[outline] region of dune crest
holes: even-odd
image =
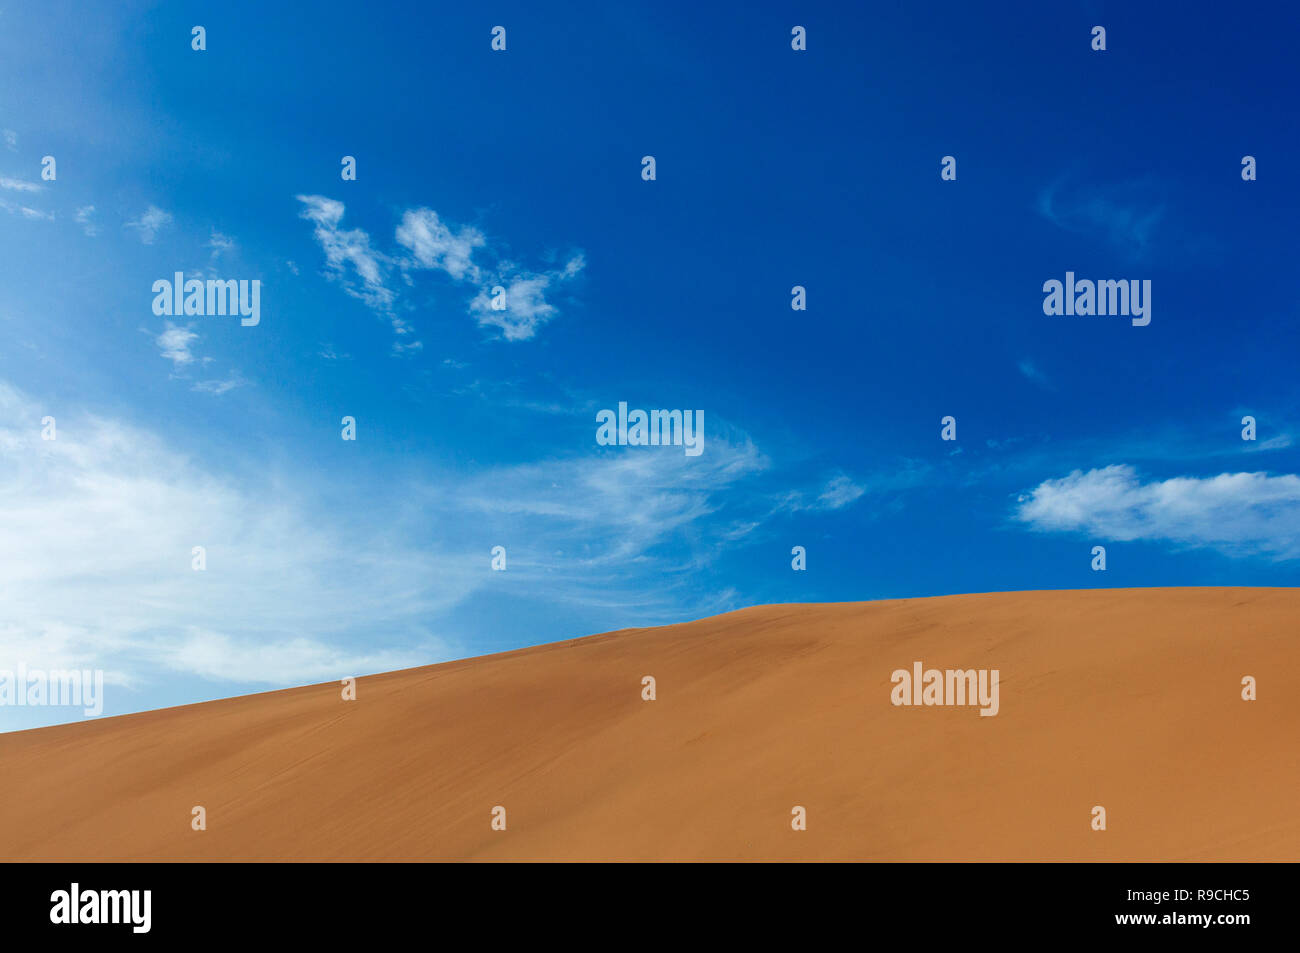
[[[610,633],[497,655],[361,678],[353,702],[333,683],[0,736],[0,856],[10,860],[770,860],[1300,860],[1300,697],[1300,589],[1201,588],[1000,593],[858,603],[761,606],[691,623]],[[998,671],[999,705],[990,718],[972,704],[896,704],[893,672],[949,671],[940,699],[962,688],[960,672]],[[206,808],[207,830],[191,830],[192,807]],[[1243,701],[1241,679],[1258,681],[1258,700]],[[1106,831],[1091,829],[1095,806],[1106,808]],[[654,701],[643,700],[643,677],[654,677]],[[792,829],[802,807],[807,830]]]

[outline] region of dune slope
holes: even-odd
[[[1300,590],[1217,588],[1002,593],[845,604],[763,606],[677,626],[622,631],[492,656],[361,678],[353,702],[334,683],[0,736],[0,858],[55,860],[421,860],[425,859],[1300,860]],[[927,668],[999,670],[999,713],[983,718],[976,707],[892,705],[890,673],[919,661]],[[1258,679],[1258,701],[1243,701],[1241,679]],[[206,808],[207,831],[191,830],[191,808]],[[794,806],[807,809],[807,830],[791,830]],[[1107,830],[1090,828],[1095,805],[1106,809]],[[491,829],[491,811],[506,808],[506,831]],[[645,675],[656,678],[656,700],[641,699]]]

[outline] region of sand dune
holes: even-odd
[[[128,860],[453,859],[1300,860],[1300,590],[1217,588],[1003,593],[848,604],[762,606],[682,625],[622,631],[499,655],[361,678],[356,701],[343,701],[335,683],[0,736],[0,856],[5,859]],[[974,707],[894,706],[890,673],[918,661],[935,668],[1000,670],[1000,711],[986,718]],[[1242,676],[1258,679],[1258,701],[1241,700]],[[207,831],[190,830],[194,805],[207,808]],[[1090,829],[1094,804],[1107,809],[1107,830]],[[491,810],[505,806],[507,830],[491,830]],[[641,700],[644,675],[656,677],[657,699]],[[807,810],[807,830],[790,828],[795,805]]]

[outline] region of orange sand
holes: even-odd
[[[616,632],[504,654],[361,678],[356,701],[344,702],[333,683],[0,736],[0,860],[272,860],[425,859],[1300,860],[1300,590],[1217,588],[1001,593],[847,604],[762,606],[686,624]],[[889,675],[919,660],[933,668],[999,669],[1000,714],[982,718],[975,707],[894,707]],[[489,812],[498,804],[507,808],[507,831],[492,831]],[[1242,675],[1258,678],[1258,701],[1241,700]],[[1092,806],[1107,808],[1108,830],[1090,830]],[[207,831],[190,830],[194,805],[207,807]],[[657,678],[657,701],[641,700],[643,675]],[[807,808],[808,830],[790,829],[794,805]]]

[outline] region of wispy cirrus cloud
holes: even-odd
[[[1118,541],[1144,540],[1169,542],[1182,547],[1212,548],[1231,556],[1265,555],[1278,560],[1300,559],[1300,476],[1289,474],[1275,476],[1262,472],[1223,473],[1210,477],[1179,477],[1144,482],[1134,466],[1113,465],[1085,472],[1077,470],[1062,478],[1047,480],[1019,499],[1014,518],[1036,530],[1080,532]]]
[[[570,564],[586,568],[622,564],[628,570],[645,569],[649,552],[696,521],[715,516],[732,519],[728,490],[767,469],[770,461],[747,439],[728,441],[714,436],[703,455],[689,458],[680,452],[629,452],[622,450],[490,469],[453,488],[438,487],[440,505],[478,514],[477,518],[514,523],[527,519],[531,534],[579,554]],[[700,546],[691,558],[702,558],[712,544],[696,539]]]
[[[343,203],[320,195],[300,195],[296,198],[303,206],[299,216],[313,222],[313,235],[326,255],[326,275],[340,285],[347,294],[363,302],[366,306],[387,318],[397,338],[393,349],[398,352],[417,350],[423,345],[414,335],[414,329],[394,312],[397,294],[389,285],[389,276],[393,263],[389,257],[373,247],[369,234],[359,228],[344,229],[341,223],[346,210]]]
[[[303,206],[299,216],[313,223],[313,234],[325,253],[328,272],[342,283],[346,291],[376,310],[386,310],[392,307],[394,293],[385,285],[385,276],[389,263],[386,257],[372,248],[368,234],[360,229],[342,229],[341,224],[345,211],[344,203],[317,195],[300,195],[296,197]]]
[[[837,473],[830,477],[818,488],[790,490],[781,495],[771,512],[775,513],[826,512],[842,509],[854,503],[867,492],[867,485],[854,479],[843,473]]]
[[[1030,359],[1026,358],[1018,362],[1017,367],[1022,376],[1034,383],[1049,390],[1055,389],[1051,379]]]
[[[182,676],[240,685],[281,686],[436,662],[455,656],[457,643],[440,628],[455,607],[504,579],[512,598],[601,612],[609,627],[734,609],[735,590],[695,576],[742,542],[754,542],[763,523],[787,515],[763,490],[772,463],[748,437],[719,423],[711,427],[704,455],[689,458],[677,448],[611,448],[533,462],[448,471],[424,468],[392,489],[392,497],[342,514],[328,501],[334,491],[309,470],[259,467],[247,478],[239,465],[228,474],[178,451],[149,429],[65,407],[43,407],[0,381],[0,575],[13,590],[0,607],[0,656],[48,667],[98,667],[112,673],[113,684],[132,686]],[[842,473],[834,473],[798,492],[812,510],[833,511],[850,505],[870,490]],[[497,576],[488,566],[488,545],[501,541],[510,546],[509,576]],[[168,339],[174,362],[196,364],[188,328]],[[58,439],[43,442],[35,422],[51,410],[58,415]],[[205,547],[205,571],[192,569],[194,546]]]
[[[839,474],[829,480],[816,499],[821,507],[828,510],[837,510],[849,505],[856,501],[866,493],[867,486],[856,482],[844,474]]]
[[[431,484],[402,489],[403,513],[385,503],[340,521],[333,508],[304,493],[303,474],[259,471],[256,486],[212,471],[148,431],[128,423],[58,407],[58,439],[44,442],[35,423],[46,410],[10,386],[0,382],[0,576],[14,589],[0,608],[0,659],[22,659],[34,666],[104,668],[115,685],[137,685],[180,674],[215,681],[255,685],[287,685],[440,661],[453,656],[453,643],[432,634],[430,625],[493,578],[486,559],[486,540],[528,540],[511,546],[510,591],[526,598],[591,607],[648,606],[660,612],[677,610],[687,577],[660,578],[712,559],[719,542],[695,529],[698,521],[715,515],[728,524],[729,489],[760,473],[768,463],[750,443],[714,442],[705,458],[688,458],[679,453],[615,453],[484,469],[475,474],[435,474]],[[406,530],[417,513],[437,523],[444,541],[431,546],[427,534]],[[686,557],[660,547],[679,537],[687,540]],[[195,545],[204,547],[205,571],[192,568]]]
[[[302,490],[303,480],[281,480],[263,469],[255,486],[214,474],[148,431],[127,423],[59,407],[57,439],[45,441],[34,422],[50,409],[0,381],[0,576],[11,589],[0,607],[0,665],[22,659],[33,667],[104,668],[115,684],[132,685],[180,675],[252,685],[287,685],[439,661],[451,656],[449,645],[425,630],[428,614],[455,603],[481,579],[478,562],[398,541],[391,527],[372,529],[368,520],[330,520]],[[206,571],[192,569],[194,546],[206,548]]]
[[[1121,252],[1133,258],[1144,257],[1151,245],[1154,235],[1165,215],[1166,204],[1152,198],[1154,186],[1146,181],[1103,185],[1084,185],[1072,183],[1063,177],[1043,189],[1039,195],[1037,205],[1040,215],[1055,226],[1074,233],[1094,235],[1105,239]]]
[[[478,288],[465,307],[481,327],[495,328],[506,341],[528,340],[560,311],[548,295],[585,269],[585,256],[573,253],[561,267],[544,270],[530,270],[500,256],[480,230],[471,226],[454,226],[429,207],[409,208],[402,215],[394,235],[398,249],[389,254],[378,249],[364,230],[340,228],[345,209],[342,202],[319,195],[298,195],[297,199],[304,207],[300,216],[315,223],[314,236],[325,252],[328,273],[350,294],[390,320],[399,336],[396,351],[418,348],[411,326],[397,315],[398,295],[393,277],[396,271],[410,285],[413,274],[423,271],[440,272],[456,283]]]
[[[94,221],[95,205],[87,205],[77,208],[74,219],[78,224],[82,226],[83,232],[87,237],[95,237],[98,233],[98,226]]]
[[[0,189],[27,193],[38,192],[42,190],[43,186],[37,183],[27,181],[8,177],[0,177]]]
[[[236,243],[233,238],[214,229],[210,233],[209,241],[205,245],[210,251],[209,267],[213,267],[223,255],[235,248]]]
[[[151,204],[138,218],[127,222],[124,227],[135,230],[141,242],[147,245],[152,244],[159,233],[173,222],[173,216],[168,212]]]
[[[248,383],[238,372],[233,372],[225,378],[204,380],[195,382],[191,389],[197,392],[210,394],[216,396],[221,396]]]

